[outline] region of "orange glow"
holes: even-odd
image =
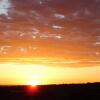
[[[96,66],[98,67],[85,67],[73,68],[61,67],[57,66],[59,67],[52,66],[50,67],[46,65],[37,64],[39,65],[33,64],[29,64],[13,63],[3,63],[1,64],[0,65],[0,79],[3,81],[0,81],[0,85],[28,85],[30,92],[31,90],[33,91],[34,89],[37,90],[38,85],[52,84],[56,84],[71,83],[76,83],[91,82],[95,82],[100,81],[100,67]],[[93,78],[90,78],[91,77]]]

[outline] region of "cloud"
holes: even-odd
[[[9,0],[0,0],[0,15],[3,15],[8,16],[8,13],[11,6],[11,4]]]
[[[44,57],[38,58],[29,58],[25,57],[27,58],[0,58],[0,62],[1,61],[0,63],[11,63],[24,64],[31,64],[35,65],[33,64],[38,65],[52,67],[67,67],[71,68],[69,67],[73,68],[88,67],[96,67],[94,66],[99,67],[100,67],[100,60],[96,61],[98,60],[73,60],[75,59],[71,60],[73,59],[68,60],[70,59],[65,59],[51,58],[42,58]]]
[[[64,19],[65,17],[65,15],[56,13],[55,12],[54,16],[59,19]]]

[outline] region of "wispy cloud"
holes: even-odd
[[[70,67],[74,68],[83,67],[91,67],[100,66],[100,61],[98,60],[99,61],[95,60],[73,60],[69,59],[68,61],[68,59],[64,59],[52,58],[44,58],[40,57],[42,58],[0,58],[0,62],[1,60],[0,64],[1,63],[5,62],[3,63],[10,63],[8,62],[13,63],[21,63],[32,64],[35,65],[33,64],[45,65],[50,66],[53,67],[51,66],[56,67]]]

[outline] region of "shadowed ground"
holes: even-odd
[[[34,87],[26,86],[1,86],[0,89],[0,99],[5,100],[100,100],[100,83],[90,83],[86,84],[71,84],[67,85],[69,84],[63,85],[47,85]]]

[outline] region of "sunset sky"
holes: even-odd
[[[75,83],[98,82],[100,82],[100,0],[0,0],[0,85],[22,85],[22,84],[26,85],[30,82],[39,82],[39,84],[52,84]]]

